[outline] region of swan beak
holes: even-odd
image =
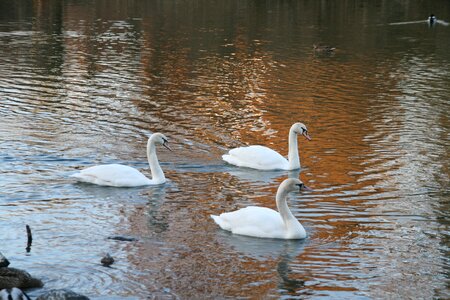
[[[163,144],[163,146],[169,150],[169,151],[173,151],[172,150],[168,145],[168,141],[166,139]]]
[[[304,133],[303,131],[303,136],[309,141],[313,140],[312,139],[306,130]]]
[[[309,187],[304,184],[303,183],[300,187],[300,191],[313,191],[313,189]]]

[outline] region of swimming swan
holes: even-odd
[[[306,127],[303,123],[296,123],[291,126],[289,133],[289,146],[288,159],[285,158],[277,152],[265,146],[255,145],[244,147],[235,148],[229,151],[229,153],[222,156],[223,160],[233,165],[241,167],[245,167],[262,170],[293,170],[301,168],[298,149],[297,138],[297,134],[303,135],[307,140],[311,140]]]
[[[155,133],[150,136],[147,145],[147,157],[152,175],[152,179],[149,179],[144,175],[134,168],[118,164],[112,164],[95,166],[84,169],[77,173],[70,176],[80,181],[99,185],[121,187],[133,187],[147,185],[156,185],[164,183],[166,180],[163,172],[159,164],[156,154],[156,149],[155,144],[161,144],[167,149],[171,150],[167,144],[168,140],[162,133]]]
[[[288,193],[295,191],[312,190],[306,186],[299,180],[295,178],[288,178],[281,183],[277,191],[276,197],[276,201],[278,212],[274,210],[264,207],[251,206],[231,212],[219,214],[219,216],[211,215],[216,224],[225,230],[230,231],[234,234],[263,238],[292,239],[302,239],[306,237],[306,233],[303,227],[300,223],[293,215],[289,209],[286,202]]]

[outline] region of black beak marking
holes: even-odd
[[[169,151],[173,151],[172,150],[168,145],[168,140],[163,138],[163,146],[169,150]]]

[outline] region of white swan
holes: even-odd
[[[263,238],[292,239],[302,239],[306,237],[306,233],[303,227],[300,223],[293,215],[287,205],[286,201],[288,193],[299,190],[312,190],[306,186],[299,180],[295,178],[288,178],[281,183],[277,191],[276,198],[277,207],[279,212],[265,207],[250,206],[236,211],[220,214],[219,216],[211,215],[214,221],[224,230],[230,231],[234,234]]]
[[[147,185],[156,185],[164,183],[166,180],[163,172],[159,164],[156,154],[156,144],[161,144],[168,149],[172,150],[167,146],[168,140],[162,133],[155,133],[150,136],[147,145],[147,156],[152,176],[151,180],[134,168],[123,165],[117,164],[100,165],[87,168],[82,170],[78,173],[70,175],[80,181],[99,185],[121,187],[133,187]]]
[[[306,127],[303,123],[296,123],[291,126],[289,133],[289,146],[288,159],[285,158],[277,152],[265,146],[255,145],[244,147],[235,148],[229,151],[229,153],[222,156],[223,160],[233,165],[241,167],[245,167],[262,170],[293,170],[301,168],[298,149],[297,134],[303,135],[307,140],[311,140]]]

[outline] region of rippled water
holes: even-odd
[[[430,11],[448,22],[450,7],[449,1],[398,1],[292,2],[280,1],[93,1],[0,2],[0,251],[16,266],[45,281],[45,288],[29,292],[35,297],[46,289],[67,287],[96,299],[202,298],[409,299],[449,298],[449,195],[450,27],[442,23],[430,28],[425,21]],[[275,207],[274,197],[278,184],[287,176],[299,177],[315,191],[291,196],[289,204],[310,235],[303,241],[275,241],[235,236],[218,229],[208,215],[252,205]],[[169,182],[162,187],[110,188],[76,183],[68,176],[81,168],[103,163],[124,163],[149,174],[145,156],[146,137],[156,130],[170,136],[172,152],[158,148],[158,155]],[[264,144],[287,155],[287,134],[291,123],[304,121],[314,139],[310,142],[299,139],[302,172],[261,172],[226,166],[220,157],[227,149],[245,144]],[[337,51],[330,55],[312,52],[313,43],[335,44]],[[26,252],[25,223],[31,226],[34,238],[30,253]],[[101,266],[99,262],[107,251],[117,260],[110,269]],[[107,239],[115,235],[133,236],[139,241],[127,242]]]

